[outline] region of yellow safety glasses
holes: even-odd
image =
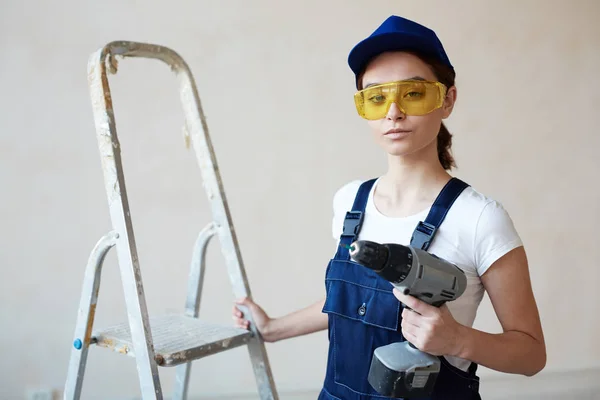
[[[360,116],[368,120],[375,120],[385,118],[392,103],[396,104],[403,114],[417,116],[427,114],[442,106],[447,90],[446,86],[440,82],[436,82],[419,80],[405,80],[370,86],[356,93],[354,97],[356,108]]]

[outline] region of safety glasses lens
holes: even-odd
[[[369,87],[356,93],[355,97],[355,101],[358,113],[364,118],[372,120],[384,118],[387,114],[392,103],[396,103],[400,110],[407,115],[425,115],[440,107],[443,101],[445,94],[445,86],[437,82],[419,81],[401,81]]]

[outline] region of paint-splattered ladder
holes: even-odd
[[[100,239],[92,251],[87,264],[64,395],[64,399],[78,399],[81,392],[89,346],[93,344],[135,357],[143,399],[163,399],[157,366],[177,366],[177,377],[173,399],[186,399],[190,373],[191,361],[243,345],[248,347],[261,399],[278,399],[276,389],[262,338],[253,328],[249,331],[231,326],[221,326],[201,321],[198,317],[204,271],[205,252],[211,238],[217,234],[236,298],[251,295],[249,287],[205,119],[193,77],[185,61],[171,49],[162,46],[140,43],[120,41],[110,43],[91,55],[88,64],[88,76],[96,128],[113,230]],[[117,137],[107,72],[117,73],[117,58],[141,57],[161,60],[170,66],[178,78],[187,127],[202,174],[203,184],[210,203],[214,220],[199,233],[193,253],[185,311],[182,315],[148,316],[122,167],[119,141]],[[129,320],[121,325],[103,330],[94,330],[93,323],[99,288],[102,263],[108,251],[116,248]]]

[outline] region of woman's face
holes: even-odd
[[[442,120],[450,116],[456,97],[456,90],[453,86],[448,91],[441,107],[436,109],[425,115],[406,115],[401,111],[396,103],[391,104],[384,118],[373,120],[367,120],[376,141],[388,154],[396,156],[403,156],[417,153],[433,147],[437,149],[437,136]],[[388,52],[380,55],[372,60],[366,68],[362,78],[362,89],[371,85],[410,79],[417,79],[431,81],[437,81],[435,74],[429,65],[413,54],[404,52]]]

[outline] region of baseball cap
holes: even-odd
[[[388,51],[410,51],[432,57],[438,60],[443,64],[454,69],[445,51],[441,42],[434,31],[420,24],[400,16],[392,15],[385,20],[372,34],[354,46],[350,52],[348,58],[348,63],[351,69],[354,73],[357,79],[370,60],[381,53]]]

